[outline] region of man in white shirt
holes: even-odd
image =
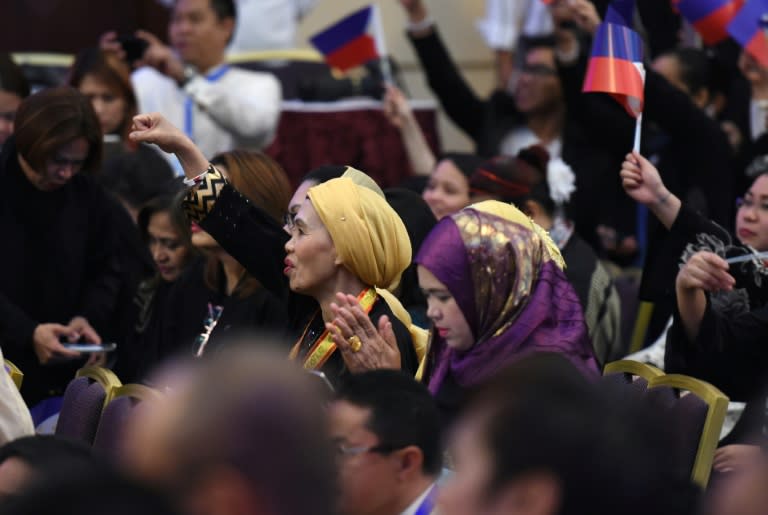
[[[340,495],[338,509],[341,515],[427,515],[433,513],[437,495],[436,481],[442,469],[442,460],[439,413],[431,396],[425,386],[399,371],[387,370],[377,370],[361,374],[351,375],[338,392],[329,410],[330,434],[337,448]]]
[[[209,158],[217,153],[237,148],[260,149],[266,146],[273,138],[280,112],[281,90],[279,82],[273,75],[239,69],[225,64],[225,51],[232,38],[236,21],[236,8],[233,0],[177,0],[174,4],[169,29],[170,48],[153,35],[140,30],[136,35],[150,43],[142,57],[136,64],[141,67],[131,76],[141,112],[161,112],[170,122],[184,130]],[[119,48],[114,38],[101,43],[104,48]]]

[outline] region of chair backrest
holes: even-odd
[[[658,377],[664,376],[664,372],[660,369],[652,365],[632,360],[618,360],[605,365],[603,373],[604,376],[619,374],[625,377],[634,379],[637,377],[644,378],[647,382]]]
[[[670,409],[676,423],[680,448],[691,467],[691,480],[704,489],[707,485],[719,436],[725,418],[729,400],[727,396],[711,384],[691,377],[677,374],[667,374],[650,379],[648,387],[648,396],[655,402]]]
[[[109,370],[99,367],[86,367],[78,370],[75,377],[68,385],[63,395],[62,407],[56,427],[55,434],[84,442],[89,444],[93,442],[101,415],[104,408],[114,394],[114,389],[122,385],[116,375]]]
[[[104,409],[93,442],[93,447],[110,456],[117,457],[122,445],[125,426],[137,408],[143,401],[159,399],[162,395],[158,391],[146,386],[137,384],[128,384],[116,388],[113,393],[113,398]]]
[[[7,359],[4,359],[4,366],[6,371],[10,376],[18,390],[20,390],[23,380],[24,375],[21,371],[17,366]]]

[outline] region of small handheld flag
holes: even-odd
[[[606,21],[599,25],[594,37],[591,55],[584,81],[582,92],[602,92],[610,94],[623,106],[629,115],[636,119],[636,128],[633,148],[639,151],[641,122],[644,100],[644,90],[645,70],[643,64],[643,43],[638,33],[625,24],[630,22],[635,3],[627,0],[614,0],[607,11]]]
[[[728,25],[744,4],[744,0],[679,0],[674,3],[680,13],[694,28],[701,36],[703,41],[708,45],[713,45],[728,37]]]
[[[364,64],[369,61],[383,57],[384,49],[380,47],[383,38],[381,34],[376,34],[381,30],[375,6],[369,5],[345,17],[324,30],[311,37],[310,42],[324,57],[329,66],[344,71]],[[369,34],[369,30],[374,32],[373,36]]]
[[[728,33],[753,57],[763,66],[768,67],[768,35],[766,35],[766,28],[768,9],[768,0],[749,0],[748,2],[728,26]]]
[[[636,32],[627,27],[610,23],[602,23],[598,28],[593,44],[591,57],[588,66],[583,87],[583,92],[602,92],[611,94],[625,109],[632,117],[637,118],[642,111],[644,98],[644,88],[642,40]]]

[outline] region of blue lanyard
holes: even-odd
[[[437,485],[433,485],[429,493],[425,499],[424,499],[414,515],[429,515],[433,510],[435,506],[437,494]]]
[[[193,132],[193,115],[194,103],[191,97],[187,96],[184,106],[184,130],[187,136],[194,141]],[[212,72],[205,77],[208,82],[217,82],[229,69],[229,65],[225,64]]]

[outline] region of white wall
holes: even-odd
[[[485,45],[475,27],[475,21],[484,14],[484,0],[424,0],[436,22],[444,41],[465,77],[477,93],[483,98],[489,94],[494,84],[493,55]],[[398,0],[381,0],[380,4],[388,51],[398,62],[401,67],[406,86],[414,99],[432,98],[416,57],[405,34],[406,16]],[[317,6],[303,21],[299,35],[300,46],[308,46],[307,38],[355,9],[370,4],[370,0],[319,0]],[[439,121],[440,134],[444,150],[472,150],[472,143],[441,113]]]

